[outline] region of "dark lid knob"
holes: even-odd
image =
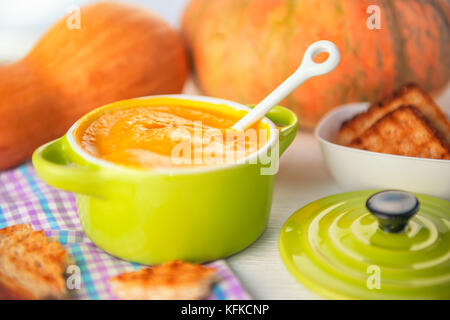
[[[417,198],[412,194],[404,191],[396,190],[386,190],[374,194],[367,200],[366,205],[367,209],[377,218],[380,227],[383,231],[395,233],[402,232],[407,225],[409,220],[419,209],[419,203]]]

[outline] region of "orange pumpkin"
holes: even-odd
[[[449,1],[398,0],[394,1],[386,0],[246,0],[191,0],[184,15],[182,23],[184,35],[190,48],[199,86],[205,94],[232,99],[244,103],[257,103],[297,68],[307,47],[316,40],[325,39],[332,41],[339,47],[341,54],[341,63],[332,73],[308,81],[292,93],[283,103],[298,112],[302,126],[311,127],[328,111],[335,106],[348,102],[374,100],[389,93],[405,82],[413,81],[429,91],[441,88],[449,80],[450,56]],[[374,12],[367,12],[369,5],[378,5],[381,29],[368,29],[367,20],[372,21]]]
[[[179,93],[182,89],[188,73],[187,59],[181,36],[164,21],[146,9],[117,3],[107,2],[81,7],[80,28],[68,28],[68,16],[62,19],[50,28],[26,57],[12,65],[0,66],[0,170],[14,166],[28,158],[36,147],[63,134],[80,116],[101,105],[122,99],[155,94]]]

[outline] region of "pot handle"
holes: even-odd
[[[106,197],[106,187],[107,183],[103,179],[99,177],[99,168],[88,166],[84,166],[76,165],[69,159],[68,154],[71,150],[67,145],[66,137],[65,136],[43,145],[35,150],[32,157],[33,165],[39,177],[53,187],[67,191],[94,196],[102,197]]]
[[[280,106],[276,106],[269,111],[266,115],[266,117],[276,124],[280,128],[279,135],[279,145],[280,157],[288,147],[293,141],[297,133],[298,129],[298,119],[295,113],[289,109],[285,107]],[[254,105],[248,107],[254,108]]]

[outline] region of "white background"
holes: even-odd
[[[89,0],[0,0],[0,61],[7,61],[14,60],[21,57],[27,53],[45,30],[53,23],[66,14],[70,7],[75,5],[79,6],[95,1]],[[148,7],[163,17],[174,27],[178,27],[179,23],[180,17],[188,0],[128,0],[120,2],[139,4]]]

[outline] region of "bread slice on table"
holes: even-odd
[[[51,242],[45,236],[43,231],[33,231],[30,225],[25,225],[21,224],[0,229],[0,299],[57,299],[64,298],[66,294],[66,286],[63,274],[66,263],[67,253],[58,242]]]
[[[450,159],[450,147],[422,114],[419,110],[412,106],[402,106],[385,115],[374,124],[360,136],[353,140],[348,146],[352,147],[377,152],[406,156],[427,158],[440,159]]]
[[[123,273],[110,279],[110,282],[113,292],[118,298],[126,300],[176,300],[180,299],[191,300],[195,300],[205,298],[210,295],[212,283],[215,281],[216,272],[216,268],[207,267],[197,264],[191,264],[175,260],[161,265],[142,269],[134,272]]]
[[[354,140],[362,134],[379,120],[390,112],[398,108],[403,105],[412,105],[421,112],[423,116],[445,142],[446,144],[450,144],[450,122],[447,117],[428,94],[414,84],[407,84],[399,89],[390,97],[380,102],[369,107],[366,112],[359,114],[343,123],[341,128],[337,136],[337,143],[347,146]]]

